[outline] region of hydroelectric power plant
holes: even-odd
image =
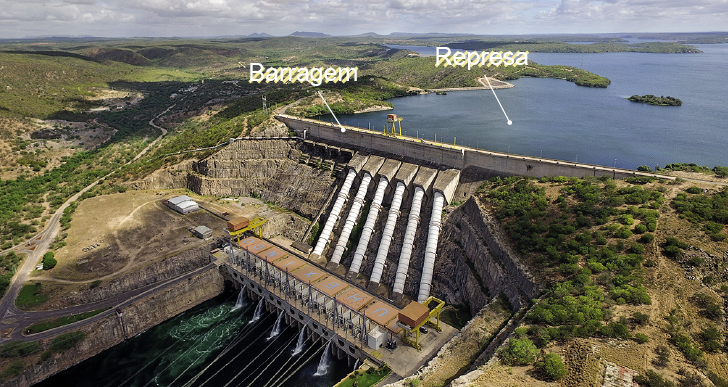
[[[627,177],[644,174],[634,171],[493,152],[350,127],[343,134],[338,128],[321,121],[278,115],[296,137],[264,138],[235,138],[214,155],[159,172],[132,185],[132,189],[186,188],[204,196],[255,195],[312,220],[307,228],[292,216],[286,234],[293,242],[287,246],[267,236],[264,225],[277,224],[274,219],[254,219],[249,227],[259,227],[256,234],[233,235],[203,252],[208,256],[194,282],[204,281],[219,294],[226,283],[227,292],[126,341],[127,320],[108,319],[105,326],[119,345],[79,366],[94,369],[97,375],[73,367],[41,384],[57,385],[65,380],[87,380],[77,385],[256,386],[334,385],[356,367],[375,368],[386,365],[393,370],[388,382],[414,374],[459,332],[439,319],[444,303],[462,305],[474,316],[501,294],[514,311],[523,308],[541,293],[540,286],[503,240],[498,225],[473,194],[484,180],[495,175]],[[505,323],[473,367],[486,362],[510,332]],[[207,299],[213,296],[186,285],[177,298]],[[129,322],[135,315],[124,311]]]

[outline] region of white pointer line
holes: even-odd
[[[321,98],[334,118],[341,129],[342,134],[343,133],[346,131],[344,127],[342,126],[333,112],[324,98],[320,91],[318,91],[318,93]]]
[[[505,116],[508,121],[507,122],[508,125],[512,125],[512,122],[508,117],[504,109],[497,96],[488,79],[484,74],[484,76],[488,84],[495,97]],[[485,86],[485,85],[479,77],[478,81]]]

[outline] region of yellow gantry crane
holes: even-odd
[[[423,304],[413,301],[399,313],[399,322],[396,324],[403,329],[402,341],[421,351],[419,340],[420,328],[425,325],[429,325],[438,332],[442,332],[440,325],[440,314],[446,302],[431,296]],[[431,320],[436,316],[436,321]],[[414,334],[414,340],[410,335]]]
[[[402,134],[401,125],[402,117],[399,117],[395,114],[387,114],[387,123],[385,127],[384,135],[395,136],[401,136]]]
[[[240,242],[240,236],[244,234],[246,231],[253,230],[254,235],[258,236],[260,239],[261,235],[260,227],[268,221],[263,218],[257,218],[249,222],[250,223],[245,227],[233,231],[229,228],[225,230],[230,235],[231,239],[235,238],[236,242]]]

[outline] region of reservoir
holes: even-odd
[[[291,387],[298,386],[331,387],[353,370],[347,363],[346,358],[338,360],[332,355],[322,364],[323,347],[327,344],[306,342],[299,353],[292,355],[299,342],[297,329],[279,321],[279,334],[269,340],[276,325],[276,315],[264,312],[264,308],[258,308],[258,319],[254,320],[257,304],[249,300],[236,301],[239,294],[228,292],[187,311],[36,385],[40,387],[63,386],[87,387],[198,386],[223,387],[250,386]],[[319,373],[321,365],[325,365],[325,371]]]
[[[513,125],[509,126],[492,92],[487,90],[449,92],[445,95],[429,94],[392,99],[395,110],[340,116],[341,123],[382,130],[388,113],[395,113],[404,118],[402,122],[403,134],[421,137],[451,143],[456,139],[458,144],[496,151],[548,158],[635,169],[641,165],[653,167],[678,162],[712,166],[728,164],[725,147],[728,142],[728,108],[725,103],[725,86],[728,82],[728,44],[697,45],[703,54],[659,54],[637,53],[571,54],[529,53],[529,59],[541,64],[553,65],[562,64],[584,69],[608,78],[613,82],[607,89],[580,87],[564,80],[539,78],[522,78],[511,82],[517,87],[495,91]],[[635,94],[668,95],[683,100],[681,107],[655,106],[631,102],[624,99]],[[434,53],[434,47],[392,46],[399,48],[417,49],[426,54]]]

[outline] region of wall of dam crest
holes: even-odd
[[[538,158],[483,150],[415,139],[410,137],[398,138],[362,128],[348,127],[343,134],[339,128],[324,122],[311,119],[303,119],[284,114],[275,117],[301,136],[317,140],[354,148],[366,149],[370,151],[396,155],[412,160],[464,170],[469,167],[476,167],[496,172],[502,175],[520,175],[534,177],[555,176],[578,177],[597,177],[606,175],[616,179],[637,176],[655,176],[667,179],[675,179],[631,170],[557,160]]]

